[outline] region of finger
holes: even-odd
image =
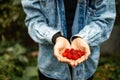
[[[76,60],[74,63],[74,66],[77,66],[78,64],[78,62]]]
[[[90,55],[90,51],[91,50],[87,49],[84,56],[83,56],[77,60],[75,62],[75,66],[76,66],[81,63],[87,60]]]
[[[87,60],[90,55],[91,54],[90,49],[88,46],[85,50],[85,60]]]
[[[61,55],[60,60],[61,58],[61,62],[67,62],[67,63],[71,61],[69,60],[65,57],[62,57]]]
[[[75,67],[73,59],[70,63],[68,63],[73,69]]]
[[[58,49],[54,49],[54,56],[59,60],[57,61],[61,61],[60,56]]]
[[[63,57],[60,55],[58,56],[57,57],[58,61],[63,62],[69,63],[71,61],[65,57]]]
[[[86,60],[85,56],[82,56],[82,57],[76,60],[75,62],[75,66],[76,66],[81,63],[85,61],[86,61]]]

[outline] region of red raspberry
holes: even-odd
[[[71,53],[67,53],[66,57],[69,59],[72,59],[72,54]]]
[[[81,54],[82,56],[86,54],[85,53],[84,51],[81,51]]]
[[[67,55],[67,52],[63,52],[62,55],[64,57],[68,56]]]
[[[73,47],[70,51],[70,49],[65,49],[65,50],[62,54],[63,57],[68,57],[66,58],[76,60],[85,54],[85,52],[80,50],[74,50]]]
[[[77,54],[73,54],[72,57],[73,60],[77,60],[79,57],[79,55]]]
[[[77,53],[79,56],[79,58],[83,56],[85,53],[83,51],[79,50],[78,49]]]
[[[70,51],[68,48],[66,49],[65,50],[62,54],[63,57],[67,57],[67,55]]]
[[[66,50],[65,48],[65,52],[68,53],[71,51],[67,48]]]
[[[70,51],[71,54],[75,54],[77,52],[72,48]]]
[[[80,51],[77,52],[77,53],[79,56],[80,58],[82,56]]]

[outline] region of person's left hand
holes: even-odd
[[[90,54],[90,49],[88,45],[82,38],[78,37],[79,38],[75,38],[71,43],[71,48],[75,49],[76,50],[81,50],[85,52],[85,56],[84,54],[81,58],[78,58],[78,59],[73,62],[75,63],[70,65],[73,67],[74,67],[86,60],[87,60],[91,53]]]

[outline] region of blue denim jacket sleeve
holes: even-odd
[[[25,22],[27,27],[28,27],[28,32],[31,37],[35,42],[43,44],[52,43],[52,36],[58,32],[60,31],[56,29],[52,29],[55,28],[50,26],[47,24],[47,21],[45,15],[42,13],[39,0],[21,0],[22,5],[25,13],[26,13],[26,18]]]
[[[92,1],[91,6],[93,7],[89,7],[88,10],[88,14],[87,25],[86,23],[85,27],[77,34],[73,36],[79,36],[83,38],[90,46],[95,46],[99,44],[108,39],[112,30],[113,25],[115,20],[116,14],[115,4],[115,0],[90,0]]]

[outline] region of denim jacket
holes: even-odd
[[[72,74],[72,75],[70,73],[69,69],[68,64],[59,62],[54,56],[53,45],[54,47],[53,41],[52,43],[52,38],[57,32],[61,32],[63,36],[67,37],[66,31],[67,31],[66,27],[65,12],[64,7],[63,0],[23,0],[21,1],[25,14],[26,12],[26,16],[25,23],[28,28],[28,32],[32,39],[39,44],[39,45],[38,66],[40,71],[45,75],[51,78],[53,78],[59,80],[71,80],[71,76],[72,76],[73,80],[85,80],[92,76],[94,73],[97,67],[99,59],[100,53],[100,44],[109,38],[115,20],[116,14],[115,4],[115,0],[78,0],[76,9],[75,16],[72,27],[72,34],[71,39],[75,36],[79,36],[83,38],[89,45],[91,50],[91,54],[87,61],[85,61],[81,63],[73,69]]]

